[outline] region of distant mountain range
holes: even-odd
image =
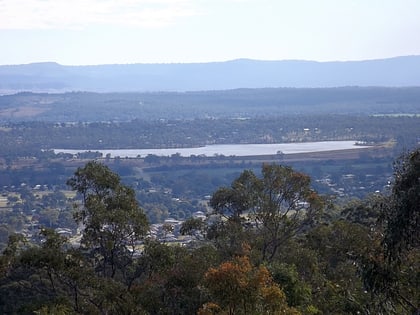
[[[413,86],[420,86],[420,56],[404,56],[395,58],[360,61],[334,62],[320,62],[295,60],[273,61],[265,61],[242,59],[222,62],[172,64],[128,64],[84,66],[66,66],[51,62],[0,66],[0,93],[6,94],[24,91],[43,92],[90,91],[98,92],[159,91],[182,91],[221,90],[241,88],[296,87],[386,86],[390,87]]]

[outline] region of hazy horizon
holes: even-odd
[[[334,63],[336,62],[341,63],[352,62],[375,61],[381,60],[394,59],[404,57],[416,57],[420,55],[413,54],[411,55],[402,55],[380,58],[361,59],[337,60],[324,60],[296,59],[265,59],[243,58],[237,58],[225,60],[213,60],[198,62],[143,62],[121,63],[114,63],[92,64],[64,64],[53,60],[49,61],[35,61],[26,63],[14,64],[0,64],[0,66],[17,66],[35,64],[56,64],[62,66],[78,67],[89,66],[96,66],[119,65],[134,65],[138,64],[151,65],[156,65],[187,64],[198,64],[219,63],[232,62],[244,60],[255,61],[268,61],[266,62],[272,61],[276,62],[289,61],[310,62],[321,63]]]

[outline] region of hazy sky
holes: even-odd
[[[32,62],[53,61],[68,65],[123,63],[161,63],[222,61],[241,58],[268,60],[299,59],[323,61],[340,60],[358,60],[384,58],[405,55],[420,55],[420,0],[0,0],[0,64],[19,64]]]

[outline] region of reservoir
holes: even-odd
[[[150,149],[104,149],[98,150],[94,149],[88,150],[66,149],[54,149],[54,153],[65,153],[76,154],[80,152],[101,152],[105,157],[108,153],[112,157],[130,158],[141,157],[143,158],[150,154],[160,156],[170,156],[174,154],[178,154],[184,157],[189,157],[193,155],[198,156],[205,156],[210,157],[218,155],[231,156],[251,156],[274,155],[280,153],[286,154],[305,153],[330,151],[369,148],[367,146],[359,145],[354,141],[324,141],[320,142],[288,143],[266,144],[223,144],[207,145],[202,147],[186,148]]]

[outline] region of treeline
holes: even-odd
[[[110,149],[173,148],[202,146],[208,144],[272,143],[338,140],[356,140],[372,142],[379,142],[395,140],[398,146],[396,150],[411,148],[415,146],[420,139],[420,116],[357,116],[335,115],[312,115],[310,116],[290,116],[267,118],[241,119],[207,119],[185,120],[159,120],[153,121],[135,120],[122,123],[65,123],[25,122],[4,124],[0,129],[0,142],[3,158],[12,159],[18,157],[53,157],[51,149],[79,149],[83,150]]]
[[[359,201],[340,206],[312,190],[310,177],[289,167],[273,164],[263,165],[260,174],[245,169],[229,186],[217,188],[210,201],[212,211],[205,220],[192,218],[184,222],[180,232],[193,238],[186,246],[175,246],[150,238],[148,232],[149,225],[143,210],[136,201],[134,191],[121,183],[120,177],[103,164],[90,162],[77,170],[67,183],[81,198],[74,215],[75,221],[83,226],[81,242],[67,239],[48,229],[41,229],[38,242],[29,243],[20,235],[12,235],[0,259],[0,312],[4,314],[284,314],[417,314],[420,307],[420,231],[419,226],[420,182],[420,149],[402,155],[395,165],[394,182],[388,195],[376,194]]]
[[[168,218],[183,220],[198,210],[202,210],[197,205],[219,187],[228,185],[245,169],[253,170],[257,175],[260,171],[261,161],[240,160],[224,157],[200,158],[197,162],[186,158],[179,158],[178,162],[166,159],[152,158],[153,163],[163,163],[152,167],[147,166],[140,171],[136,165],[144,165],[143,160],[119,159],[100,159],[114,172],[119,174],[123,183],[133,188],[151,223],[161,223]],[[59,196],[55,192],[68,190],[65,181],[84,160],[71,162],[65,167],[65,161],[36,163],[30,160],[24,160],[20,163],[35,163],[31,167],[26,166],[18,169],[11,168],[0,171],[2,187],[1,192],[4,196],[18,196],[17,200],[7,197],[8,203],[0,214],[0,222],[6,226],[9,233],[19,229],[16,222],[28,222],[27,216],[40,214],[49,224],[42,223],[48,228],[73,227],[68,220],[62,221],[60,217],[66,218],[67,211],[51,208],[48,217],[43,209],[50,207],[43,195]],[[346,160],[298,161],[277,160],[277,162],[291,166],[296,170],[310,175],[313,187],[320,193],[337,197],[336,202],[341,204],[352,198],[364,198],[370,193],[376,191],[387,191],[387,185],[392,175],[392,160],[388,155],[381,158],[373,158],[361,153],[360,157]],[[4,233],[0,238],[0,243],[6,243],[8,233]],[[65,208],[71,209],[72,201],[67,201]]]
[[[379,87],[342,87],[338,88],[284,88],[242,89],[190,92],[118,93],[98,93],[78,92],[59,94],[50,94],[22,93],[0,96],[0,121],[33,121],[70,122],[87,121],[91,122],[110,121],[126,121],[136,119],[145,120],[172,119],[201,119],[209,117],[219,118],[262,117],[323,114],[358,115],[407,113],[418,114],[419,110],[420,88],[416,87],[393,88]]]

